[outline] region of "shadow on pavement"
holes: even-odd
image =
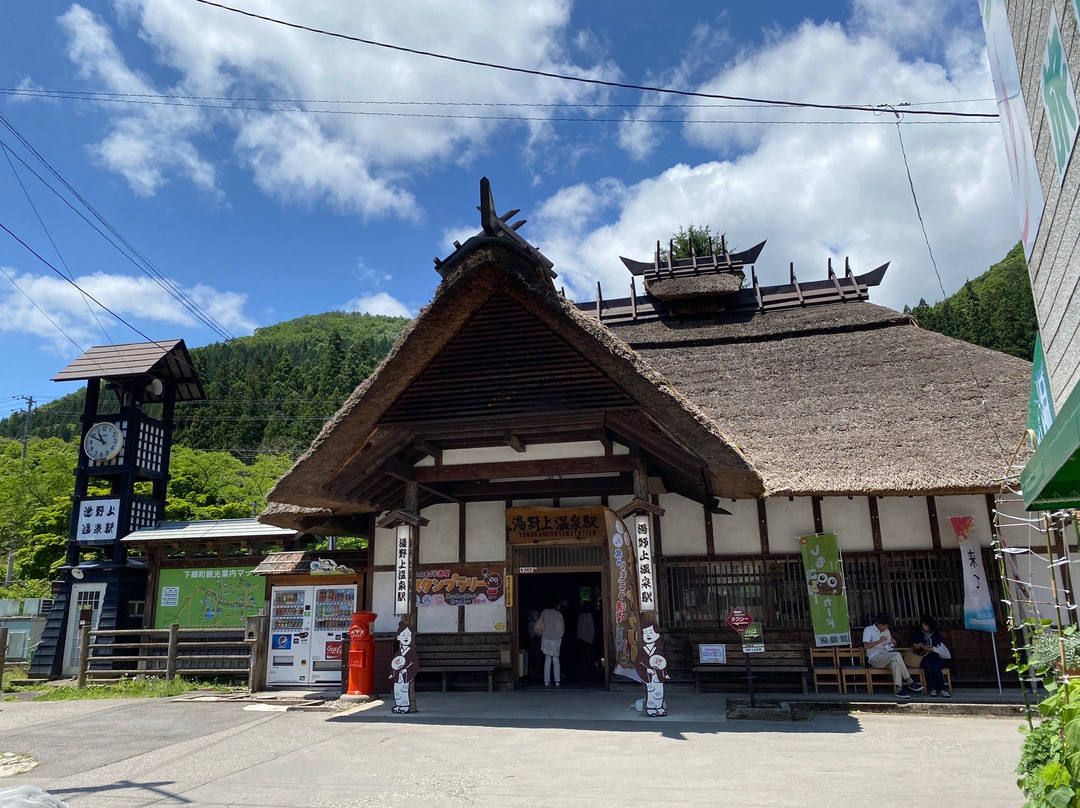
[[[56,787],[50,793],[57,795],[65,799],[75,796],[91,794],[99,794],[127,790],[136,791],[147,796],[153,795],[160,799],[166,799],[180,803],[191,803],[192,801],[175,792],[167,790],[164,786],[174,785],[174,781],[164,781],[139,783],[126,780],[122,780],[113,783],[93,787],[75,788],[64,788]]]

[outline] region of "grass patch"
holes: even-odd
[[[3,672],[2,680],[0,678],[0,693],[5,692],[14,692],[19,689],[9,683],[13,680],[25,678],[27,672],[25,667],[13,667],[8,669]]]
[[[114,684],[98,685],[89,685],[83,689],[68,685],[50,687],[33,701],[51,701],[130,698],[151,698],[174,697],[196,690],[213,690],[230,692],[236,689],[228,685],[212,684],[177,677],[170,683],[159,677],[140,677],[132,679],[126,679]]]

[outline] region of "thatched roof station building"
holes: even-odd
[[[983,548],[990,543],[991,514],[1008,457],[1025,428],[1031,363],[920,329],[909,317],[867,302],[887,267],[860,274],[828,270],[823,280],[761,286],[755,268],[763,244],[738,254],[716,244],[706,255],[670,262],[658,247],[652,262],[625,261],[633,279],[629,298],[574,304],[557,291],[551,263],[496,214],[485,180],[481,193],[482,231],[436,265],[443,279],[433,299],[272,492],[261,521],[306,532],[373,536],[365,597],[381,633],[411,621],[423,649],[442,648],[444,659],[492,647],[504,684],[520,681],[517,650],[530,647],[528,611],[552,600],[564,600],[570,634],[585,600],[598,612],[597,661],[604,660],[603,681],[622,660],[618,569],[609,540],[575,528],[600,510],[649,530],[653,559],[630,580],[651,591],[672,678],[689,677],[700,643],[739,643],[723,621],[733,607],[744,607],[764,625],[766,643],[815,645],[799,537],[835,532],[842,552],[853,640],[877,611],[891,611],[902,639],[924,612],[939,618],[955,656],[954,677],[972,683],[995,679],[988,639],[963,629],[963,579],[951,517],[969,517]],[[408,583],[475,567],[502,580],[486,600],[412,598]]]

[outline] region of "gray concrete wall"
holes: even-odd
[[[1074,88],[1080,87],[1080,32],[1071,0],[1005,0],[1009,18],[1045,203],[1041,224],[1029,263],[1032,286],[1055,407],[1059,409],[1080,380],[1080,198],[1080,161],[1075,146],[1063,180],[1059,183],[1050,130],[1044,110],[1041,85],[1042,62],[1053,9],[1056,13]]]

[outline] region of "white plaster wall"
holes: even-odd
[[[770,553],[800,553],[799,537],[815,533],[811,497],[797,497],[792,500],[786,497],[766,498],[766,513]]]
[[[458,633],[458,612],[461,607],[455,606],[436,606],[434,607],[423,607],[417,608],[417,633]]]
[[[614,495],[609,497],[609,506],[612,510],[617,511],[621,508],[629,503],[634,497],[630,495]]]
[[[602,497],[598,496],[590,496],[588,497],[564,497],[560,498],[560,507],[574,507],[597,506],[602,505]]]
[[[910,550],[931,548],[933,543],[927,503],[924,496],[893,496],[878,498],[879,525],[882,538],[882,546],[884,550]]]
[[[758,554],[761,549],[757,500],[745,499],[741,500],[719,500],[720,505],[732,515],[713,514],[714,551],[718,554]]]
[[[584,442],[532,444],[526,446],[526,451],[521,453],[508,446],[444,450],[443,455],[443,465],[458,465],[480,463],[505,462],[583,457],[605,456],[605,447],[600,441],[582,441]]]
[[[666,510],[660,521],[663,555],[670,556],[704,555],[707,551],[703,506],[678,494],[661,494],[659,498],[659,505]]]
[[[421,516],[430,520],[429,524],[420,528],[419,535],[419,564],[453,562],[458,560],[459,550],[459,515],[458,506],[452,503],[441,503],[421,509]]]
[[[505,561],[506,539],[505,504],[502,500],[486,502],[471,502],[466,504],[466,561]]]
[[[504,605],[486,603],[465,606],[465,632],[504,632],[508,630],[507,619],[507,609]]]
[[[629,455],[629,447],[623,445],[618,443],[613,443],[612,453],[617,456],[622,455]]]
[[[395,574],[392,570],[384,572],[375,572],[373,576],[372,593],[372,609],[377,615],[374,625],[374,632],[396,632],[399,618],[394,614],[394,586]]]
[[[961,496],[937,497],[936,501],[940,527],[941,543],[943,548],[958,548],[958,542],[950,520],[951,517],[962,516],[973,516],[975,530],[980,546],[989,546],[991,542],[991,524],[984,495],[965,495]]]
[[[537,498],[535,499],[522,499],[512,500],[512,507],[553,507],[553,499],[549,498]]]
[[[823,497],[821,503],[822,523],[824,532],[831,532],[837,534],[839,545],[843,551],[853,551],[874,550],[873,539],[869,509],[868,497],[854,497],[850,500],[846,497]]]
[[[375,532],[373,557],[375,566],[380,566],[393,565],[395,561],[396,533],[394,529],[390,528],[376,528]]]

